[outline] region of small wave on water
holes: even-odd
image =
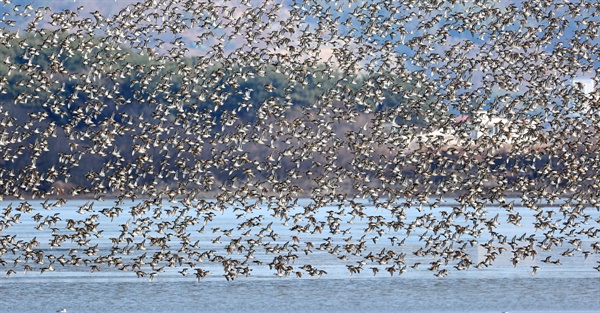
[[[142,284],[130,281],[112,281],[108,279],[96,279],[88,280],[59,277],[28,283],[14,282],[0,285],[0,291],[3,295],[0,304],[8,312],[60,312],[63,307],[69,312],[122,312],[127,313],[152,312],[386,312],[594,312],[600,305],[600,279],[596,277],[585,278],[531,277],[460,278],[440,279],[426,277],[358,277],[310,279],[270,278],[250,278],[229,282],[222,280],[206,280],[199,283],[181,280],[157,281]]]

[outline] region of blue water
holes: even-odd
[[[531,312],[568,312],[581,311],[596,312],[600,306],[600,282],[598,277],[588,278],[533,278],[529,277],[484,279],[470,278],[414,279],[381,276],[374,278],[349,277],[332,279],[241,279],[231,282],[223,281],[204,281],[197,283],[189,281],[119,282],[89,280],[51,281],[41,280],[34,283],[4,282],[0,285],[2,312],[53,312],[65,306],[69,312],[293,312]]]
[[[102,266],[100,272],[91,273],[88,266],[62,266],[55,261],[55,272],[40,273],[41,265],[28,261],[35,269],[24,274],[20,264],[8,279],[0,276],[0,312],[55,312],[64,307],[69,312],[364,312],[596,312],[600,306],[600,272],[594,269],[600,259],[599,254],[590,254],[586,260],[580,252],[571,257],[560,256],[571,245],[565,244],[549,252],[541,251],[535,259],[525,259],[514,268],[507,253],[499,256],[492,267],[457,271],[448,265],[449,275],[438,279],[427,268],[433,257],[417,257],[411,253],[424,244],[417,237],[427,230],[417,228],[402,247],[392,246],[387,238],[392,236],[405,237],[405,231],[388,232],[374,245],[371,240],[373,234],[367,233],[369,251],[392,249],[406,253],[406,265],[422,262],[420,269],[410,269],[402,275],[391,276],[383,269],[374,277],[368,263],[361,273],[350,275],[345,265],[354,264],[362,258],[350,255],[345,262],[326,252],[315,249],[308,256],[301,251],[295,252],[300,257],[292,264],[296,269],[308,263],[328,272],[320,278],[305,275],[301,278],[276,276],[266,265],[251,265],[252,271],[248,277],[240,276],[234,281],[226,281],[220,264],[208,262],[196,264],[212,273],[198,283],[191,273],[184,277],[177,272],[184,267],[166,268],[150,282],[148,277],[138,278],[133,271],[119,271],[112,267]],[[61,220],[54,226],[64,233],[67,219],[83,220],[95,212],[76,213],[78,207],[84,204],[84,200],[70,200],[67,204],[49,211],[42,209],[40,202],[30,201],[35,211],[22,214],[20,223],[0,232],[0,236],[15,235],[21,240],[37,239],[46,255],[68,255],[68,248],[75,244],[68,242],[50,249],[51,228],[36,231],[33,216],[38,213],[48,217],[58,212]],[[201,250],[212,249],[224,255],[222,248],[228,243],[229,237],[222,235],[221,244],[211,244],[217,233],[212,232],[213,228],[234,229],[232,239],[244,231],[235,229],[240,221],[232,210],[225,210],[206,225],[204,234],[197,231],[203,224],[189,226],[192,242],[198,239]],[[103,231],[101,238],[91,237],[90,247],[98,243],[101,255],[106,254],[111,245],[110,238],[117,236],[123,223],[135,224],[125,209],[123,214],[112,221],[99,213],[98,223]],[[367,220],[354,219],[350,224],[351,215],[341,216],[342,229],[350,228],[347,234],[300,234],[304,243],[310,240],[318,244],[331,235],[334,244],[351,235],[358,239],[363,235]],[[523,217],[520,227],[505,223],[500,224],[497,231],[509,237],[525,234],[540,238],[544,234],[532,228],[535,213],[515,206]],[[263,215],[263,226],[273,221],[272,228],[281,237],[276,241],[264,238],[273,245],[284,243],[297,233],[289,230],[293,223],[285,225],[277,218],[271,217],[268,207],[261,207],[245,217]],[[435,210],[407,211],[406,221],[429,212],[439,219],[441,211],[451,209],[443,206]],[[276,255],[257,248],[254,259],[269,263]],[[13,268],[14,255],[9,251],[1,256],[8,264],[0,267],[4,271]],[[370,215],[388,216],[389,212],[366,205],[365,212]],[[339,210],[336,206],[323,208],[314,215],[317,220],[324,220],[329,209]],[[481,261],[481,252],[476,245],[468,250],[474,261]],[[95,203],[93,209],[96,213],[114,203],[106,201]],[[561,260],[561,266],[540,263],[547,256]],[[504,221],[506,213],[490,206],[488,215],[500,214],[499,221]],[[599,239],[580,236],[584,249]],[[600,216],[596,209],[586,210],[592,224]],[[146,253],[151,256],[158,248],[147,245]],[[533,265],[541,266],[534,277],[530,274]],[[487,241],[490,235],[483,233],[477,242]],[[179,240],[173,237],[172,250],[177,250]],[[141,251],[135,252],[123,259],[139,256]],[[235,253],[228,257],[242,259],[242,255]],[[302,200],[297,210],[301,209],[307,200]],[[5,209],[9,202],[3,201],[0,206]],[[133,241],[137,243],[144,239],[141,235]],[[162,221],[174,220],[163,215]],[[257,228],[249,238],[256,238]],[[582,225],[586,229],[594,225]]]

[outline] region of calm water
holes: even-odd
[[[401,276],[390,276],[383,270],[375,278],[367,265],[362,273],[350,276],[345,266],[356,260],[341,261],[328,253],[316,251],[308,256],[301,255],[294,265],[311,264],[327,271],[328,275],[318,278],[305,276],[301,278],[277,277],[266,266],[253,268],[252,275],[229,282],[219,275],[220,264],[203,263],[202,267],[216,273],[197,283],[192,274],[184,277],[177,273],[180,268],[168,268],[151,282],[146,278],[137,278],[133,272],[123,272],[103,267],[101,272],[92,274],[86,266],[65,268],[56,263],[56,271],[42,274],[37,270],[24,274],[19,270],[8,279],[0,277],[0,312],[55,312],[64,307],[71,312],[347,312],[600,312],[600,272],[593,269],[600,259],[599,255],[590,255],[585,261],[580,254],[570,258],[558,256],[563,250],[556,248],[552,256],[561,258],[562,266],[541,265],[542,254],[534,260],[525,260],[514,269],[507,258],[500,257],[492,267],[465,271],[450,270],[449,276],[439,279],[425,268],[410,270]],[[55,227],[63,229],[67,218],[82,219],[87,213],[76,213],[77,207],[86,201],[72,200],[61,208],[48,211],[41,209],[39,202],[31,202],[35,208],[33,213],[22,214],[21,223],[1,232],[0,236],[13,235],[26,240],[36,236],[48,253],[63,254],[67,245],[49,250],[50,230],[37,231],[30,215],[37,213],[51,215],[58,212],[62,219]],[[104,231],[102,238],[95,238],[91,244],[98,244],[101,252],[111,247],[110,240],[129,217],[126,213],[112,221],[101,215],[99,221]],[[526,234],[543,235],[530,227],[533,215],[521,210],[523,216],[522,227],[500,226],[499,231],[508,236]],[[233,212],[226,212],[215,217],[209,227],[234,228],[238,223]],[[293,233],[277,219],[269,218],[263,209],[254,214],[265,214],[264,224],[274,220],[273,229],[280,234],[282,242],[286,242]],[[406,241],[407,265],[416,261],[410,252],[420,245],[417,233]],[[200,247],[215,249],[209,242],[215,235],[209,230],[203,234],[196,232],[193,239],[200,240]],[[350,225],[354,235],[360,237],[363,233],[361,221],[355,220]],[[390,249],[389,241],[383,239],[371,246],[373,250]],[[7,252],[1,257],[9,263],[2,271],[13,267],[11,253]],[[257,253],[256,258],[269,262],[275,255]],[[543,266],[535,276],[531,276],[531,264]],[[99,211],[111,202],[94,204],[94,210]],[[594,209],[587,212],[594,220],[600,217],[599,213]],[[330,235],[324,232],[311,238],[318,241]],[[412,212],[407,216],[408,220],[421,213]],[[382,238],[403,234],[387,233]],[[583,246],[589,245],[590,239],[584,239]],[[8,205],[6,201],[0,203],[4,208]],[[477,258],[477,250],[470,253]],[[490,208],[492,216],[498,213]],[[380,211],[370,213],[386,215]],[[312,239],[304,234],[304,240]],[[334,236],[334,242],[342,240]],[[486,240],[485,233],[480,240]],[[146,253],[154,253],[151,248]]]
[[[108,280],[43,280],[32,283],[3,282],[0,286],[2,312],[54,312],[64,306],[70,312],[266,312],[481,312],[523,311],[538,312],[561,311],[565,312],[580,311],[596,312],[600,306],[600,282],[598,277],[582,278],[541,278],[535,277],[479,279],[475,278],[413,279],[381,276],[374,278],[306,279],[242,279],[231,282],[210,280],[199,283],[185,281],[151,282],[112,282]]]

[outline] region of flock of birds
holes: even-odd
[[[208,275],[222,275],[228,280],[249,275],[255,267],[268,267],[276,276],[320,276],[328,273],[317,261],[328,254],[345,265],[350,275],[367,272],[397,275],[423,267],[441,278],[455,271],[493,267],[495,261],[504,258],[512,265],[529,264],[532,275],[542,267],[558,265],[567,258],[576,258],[600,271],[598,234],[600,189],[597,147],[600,92],[585,93],[571,79],[598,71],[600,5],[595,1],[345,1],[204,1],[150,0],[129,4],[116,14],[86,11],[86,1],[75,9],[59,9],[3,0],[0,45],[7,49],[17,46],[24,52],[18,59],[2,56],[5,71],[0,79],[0,93],[11,83],[25,88],[21,93],[0,103],[0,143],[3,155],[0,171],[0,191],[4,200],[0,218],[0,262],[7,276],[84,268],[92,272],[114,270],[129,271],[150,280],[169,268],[199,281]],[[256,107],[243,100],[233,110],[224,106],[228,98],[238,94],[249,100],[259,91],[239,88],[241,83],[262,77],[271,70],[287,78],[286,84],[263,84],[267,97]],[[293,93],[318,88],[318,80],[331,83],[309,106],[294,105]],[[69,182],[83,161],[97,164],[97,170],[84,173],[87,184],[75,185]],[[11,109],[34,104],[44,108],[24,120],[11,117]],[[65,209],[75,198],[90,199],[76,208],[79,218],[66,218]],[[237,226],[228,229],[212,221],[233,212]],[[490,134],[481,113],[504,118],[493,125],[498,131]],[[148,63],[127,62],[126,50],[148,57]],[[35,237],[11,231],[33,221]],[[151,114],[131,115],[131,103],[141,103]],[[506,226],[527,229],[520,235],[506,236],[501,229]],[[72,74],[64,65],[76,61],[86,71]],[[47,66],[40,66],[39,55],[53,48]],[[55,156],[59,162],[41,171],[40,162]],[[394,105],[382,106],[387,97],[398,95],[402,101]],[[248,121],[241,117],[244,111],[254,111],[257,118]],[[131,95],[122,95],[120,86],[127,84],[134,90]],[[51,150],[61,135],[67,144]],[[125,217],[126,221],[114,226],[113,220]],[[501,213],[490,214],[490,207],[499,208]],[[103,232],[113,226],[109,238]]]

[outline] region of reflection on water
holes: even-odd
[[[88,281],[75,279],[68,281],[39,281],[35,283],[2,282],[0,306],[3,312],[53,312],[65,306],[69,312],[297,312],[501,312],[505,311],[514,312],[582,311],[595,312],[600,306],[600,281],[598,276],[589,278],[540,278],[536,277],[481,279],[464,278],[436,279],[417,279],[380,276],[373,278],[311,279],[245,279],[232,282],[211,280],[198,283],[187,281],[153,282],[132,282]]]
[[[148,277],[137,278],[133,271],[119,271],[114,267],[102,266],[99,272],[91,273],[89,265],[63,266],[54,262],[55,271],[40,273],[40,268],[48,265],[29,262],[34,268],[26,274],[21,270],[22,264],[16,265],[18,270],[7,279],[0,278],[0,312],[55,312],[64,306],[71,312],[259,312],[267,311],[318,312],[493,312],[597,311],[600,306],[600,272],[594,269],[600,259],[599,254],[592,254],[585,258],[580,252],[569,258],[561,255],[568,247],[556,246],[550,252],[543,251],[534,259],[527,258],[513,268],[509,253],[498,255],[492,266],[459,271],[448,265],[449,275],[438,279],[427,268],[434,259],[430,256],[418,257],[411,253],[423,245],[418,235],[426,229],[418,229],[415,236],[406,237],[403,230],[386,232],[377,243],[371,241],[374,234],[364,232],[368,219],[348,221],[352,216],[342,216],[340,223],[349,230],[346,235],[320,234],[302,234],[302,240],[313,240],[317,245],[329,236],[334,244],[343,243],[343,237],[353,236],[358,239],[365,234],[371,251],[394,250],[398,253],[406,253],[404,260],[408,266],[420,261],[423,266],[392,277],[382,269],[374,278],[371,268],[376,264],[366,264],[362,272],[350,275],[346,264],[354,264],[363,257],[349,255],[344,262],[328,252],[315,249],[308,256],[302,251],[295,251],[300,256],[293,265],[297,268],[309,263],[328,272],[319,279],[305,275],[301,278],[275,276],[266,264],[277,255],[257,248],[254,259],[265,262],[262,266],[253,265],[251,275],[227,282],[224,278],[221,264],[206,261],[197,265],[213,273],[197,283],[193,275],[182,276],[179,272],[183,267],[166,267],[150,283]],[[16,235],[18,240],[30,240],[35,237],[46,255],[69,256],[76,243],[65,242],[59,247],[49,247],[53,231],[65,232],[67,219],[81,219],[90,213],[79,214],[75,211],[86,201],[73,200],[63,207],[49,212],[42,210],[39,202],[32,202],[34,211],[22,215],[20,224],[13,225],[0,235]],[[100,255],[106,255],[113,246],[109,238],[117,236],[123,223],[132,223],[129,215],[124,213],[112,221],[102,214],[97,218],[103,229],[102,237],[92,236],[85,248],[97,245]],[[535,213],[518,208],[522,213],[521,227],[503,223],[496,230],[508,237],[526,235],[539,239],[543,233],[532,228]],[[263,215],[263,225],[274,221],[271,228],[279,234],[279,240],[271,240],[271,246],[281,245],[297,234],[289,229],[294,225],[284,226],[280,220],[270,216],[268,208],[261,208],[245,217]],[[208,229],[203,233],[197,230],[203,225],[189,225],[191,241],[198,241],[200,250],[214,249],[221,252],[229,239],[224,236],[221,244],[211,243],[215,235]],[[217,214],[208,226],[233,230],[233,239],[245,230],[235,229],[240,222],[232,211]],[[52,229],[36,230],[33,216],[39,212],[48,216],[59,212],[61,218]],[[464,240],[477,240],[467,251],[476,263],[482,259],[481,243],[489,240],[489,234],[483,233],[477,238],[465,236]],[[5,271],[11,269],[17,256],[8,251],[1,256],[7,264],[0,267]],[[137,257],[144,252],[151,256],[159,248],[148,245],[146,250],[133,252],[124,259]],[[386,216],[387,212],[366,206],[365,214]],[[325,207],[313,215],[316,220],[325,220],[329,208]],[[406,238],[403,246],[391,246],[391,236]],[[541,261],[547,256],[561,260],[561,265],[546,264]],[[488,215],[499,214],[501,222],[506,212],[490,206]],[[580,236],[584,248],[598,239]],[[406,220],[411,221],[423,212],[407,211]],[[450,207],[442,207],[427,212],[435,217]],[[600,218],[598,211],[593,209],[587,212],[592,220]],[[533,265],[542,266],[534,277],[530,274]],[[110,203],[97,203],[94,209],[98,211]],[[140,243],[145,237],[139,236],[132,244]],[[177,249],[178,241],[173,241],[171,249]],[[230,257],[241,258],[240,254],[233,253]]]

